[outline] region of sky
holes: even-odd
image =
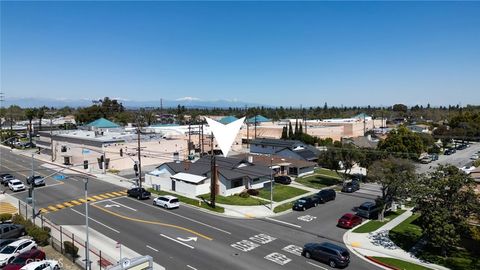
[[[1,53],[0,88],[6,97],[72,99],[89,99],[107,96],[127,100],[148,100],[194,98],[205,100],[237,100],[269,105],[303,106],[330,105],[391,105],[396,103],[441,105],[456,104],[480,104],[480,2],[199,2],[2,2],[0,6]]]

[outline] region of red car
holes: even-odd
[[[4,270],[18,270],[27,264],[31,262],[40,261],[45,260],[45,253],[42,251],[38,249],[32,249],[30,250],[20,254],[10,263],[6,265],[3,269]]]
[[[362,218],[352,213],[345,213],[338,221],[338,222],[337,226],[349,229],[354,227],[362,223]]]

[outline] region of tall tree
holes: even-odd
[[[435,171],[427,175],[423,175],[412,187],[414,191],[414,200],[416,204],[416,208],[421,214],[420,219],[420,225],[427,240],[430,245],[440,249],[443,255],[447,255],[448,251],[453,249],[460,242],[460,237],[464,232],[468,231],[468,220],[478,220],[480,217],[480,204],[479,197],[474,193],[475,183],[473,179],[452,165],[445,166],[440,164]]]
[[[303,130],[302,123],[299,123],[299,126],[298,133],[300,136],[299,137],[303,134]]]
[[[417,177],[415,173],[415,167],[410,160],[388,157],[390,158],[375,161],[368,169],[369,173],[367,179],[368,181],[377,183],[381,185],[382,196],[375,201],[382,206],[382,210],[378,219],[383,220],[385,211],[388,204],[405,199],[408,194],[408,191],[410,187],[409,182],[413,182]]]
[[[288,137],[289,139],[293,139],[294,135],[292,126],[291,122],[289,122]]]
[[[47,107],[43,106],[39,108],[38,107],[37,114],[38,115],[36,115],[39,121],[39,129],[38,129],[40,132],[42,125],[42,119],[43,119],[45,115],[45,109],[46,111]]]
[[[295,130],[294,133],[296,137],[298,134],[298,119],[296,119],[295,128]]]
[[[29,122],[28,133],[29,131],[29,140],[31,144],[32,142],[32,122],[34,118],[36,115],[36,109],[34,108],[26,108],[24,112],[25,116]]]
[[[282,132],[281,139],[287,139],[288,134],[287,130],[287,126],[285,126],[282,128]]]

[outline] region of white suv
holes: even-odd
[[[178,198],[175,197],[170,195],[166,195],[164,196],[160,196],[154,199],[153,201],[153,205],[159,206],[163,207],[167,209],[176,208],[178,208],[180,205]]]
[[[60,269],[58,261],[52,260],[44,260],[42,261],[37,261],[29,263],[22,267],[20,270],[58,270]]]
[[[4,247],[0,250],[0,268],[11,262],[12,260],[16,258],[17,255],[26,251],[37,248],[37,245],[35,241],[27,239],[23,239],[12,242],[8,245]]]

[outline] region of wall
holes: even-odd
[[[299,169],[299,175],[298,173],[297,177],[301,177],[306,175],[313,174],[314,172],[314,167],[307,167],[303,168],[299,168],[298,171]]]

